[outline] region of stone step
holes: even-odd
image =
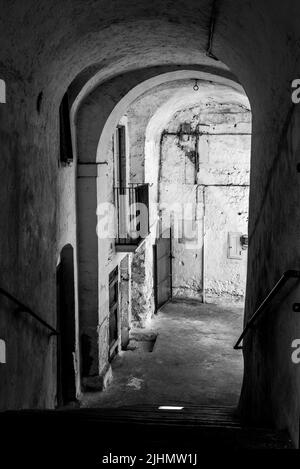
[[[151,452],[214,452],[217,447],[221,451],[232,451],[244,449],[291,449],[292,445],[287,433],[268,428],[246,426],[238,418],[235,408],[222,406],[187,406],[180,410],[161,410],[156,406],[129,406],[118,408],[78,408],[40,411],[36,410],[13,411],[0,414],[0,418],[3,428],[6,428],[7,445],[3,442],[3,448],[8,449],[10,442],[19,447],[33,441],[46,451],[49,443],[58,450],[70,461],[68,453],[70,447],[76,442],[74,449],[78,459],[89,457],[92,462],[99,455],[109,451],[118,454],[129,454]],[[71,441],[68,445],[63,442]]]

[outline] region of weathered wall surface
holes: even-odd
[[[298,194],[299,175],[297,168],[300,145],[299,131],[300,125],[300,106],[292,106],[286,118],[285,126],[280,135],[280,142],[275,153],[276,157],[274,163],[269,169],[267,182],[264,188],[265,194],[260,211],[250,225],[250,243],[257,256],[252,255],[249,260],[248,285],[246,301],[247,311],[252,314],[280,277],[283,272],[289,269],[299,270],[300,256],[298,249],[300,226],[300,220],[298,206],[299,192]],[[294,349],[291,346],[293,340],[299,338],[299,317],[292,309],[293,303],[299,300],[299,282],[291,279],[269,306],[258,326],[244,341],[245,372],[241,403],[241,408],[247,418],[257,421],[263,418],[283,428],[290,422],[290,428],[296,444],[299,427],[300,404],[299,399],[299,365],[292,362],[291,356]],[[255,198],[256,186],[250,190],[250,204]]]
[[[221,188],[215,187],[208,187],[204,189],[205,216],[204,257],[203,261],[204,265],[204,298],[206,302],[222,303],[229,302],[240,302],[244,304],[246,284],[247,262],[247,251],[241,249],[241,259],[236,259],[228,258],[228,232],[237,232],[243,234],[247,234],[248,222],[248,207],[249,187],[234,187],[226,186]]]
[[[1,174],[0,194],[1,206],[0,228],[1,236],[1,266],[0,283],[2,287],[31,308],[55,328],[56,320],[53,314],[56,306],[55,283],[56,253],[55,249],[56,229],[56,190],[57,162],[56,157],[57,145],[50,140],[57,128],[57,120],[51,118],[52,110],[49,104],[38,114],[31,88],[25,85],[19,76],[7,73],[5,77],[7,84],[6,104],[0,104]],[[25,313],[15,311],[17,305],[0,297],[0,337],[6,342],[6,363],[0,365],[0,409],[54,406],[56,396],[56,381],[55,377],[56,361],[56,338],[49,336],[49,331],[32,319]],[[45,134],[44,130],[48,123],[50,127],[49,134]]]
[[[59,164],[58,173],[58,187],[57,191],[58,195],[57,208],[57,228],[56,261],[58,266],[60,259],[60,254],[65,245],[72,245],[74,252],[74,282],[76,286],[78,284],[77,271],[77,259],[76,204],[76,162],[73,162],[69,164]],[[80,357],[79,330],[78,297],[78,292],[76,287],[74,300],[75,308],[75,364],[76,392],[78,396],[81,392],[80,383],[80,364],[81,366]]]
[[[243,106],[232,103],[219,103],[208,101],[201,105],[178,111],[164,131],[161,145],[160,202],[169,206],[173,204],[185,205],[186,214],[183,208],[181,219],[192,218],[194,225],[191,229],[196,233],[190,237],[188,232],[191,221],[187,222],[182,236],[176,237],[175,226],[173,230],[175,237],[172,241],[173,267],[173,295],[198,298],[208,302],[243,301],[245,293],[247,256],[244,250],[240,259],[228,259],[228,232],[247,233],[251,135],[251,112]]]
[[[152,243],[152,238],[146,240],[133,256],[132,267],[132,324],[136,327],[146,327],[149,323],[154,312],[153,278],[153,266]]]

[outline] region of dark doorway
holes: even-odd
[[[154,247],[154,281],[155,303],[155,309],[156,311],[164,304],[171,299],[172,293],[172,267],[171,260],[172,262],[171,251],[171,230],[166,230],[159,239],[158,238]]]
[[[119,326],[118,311],[118,298],[119,294],[118,283],[118,266],[109,274],[109,359],[111,360],[115,355],[117,353],[118,339],[119,334],[118,333]]]
[[[60,333],[58,340],[58,357],[57,362],[58,378],[58,387],[57,391],[58,405],[63,405],[76,400],[75,371],[74,366],[75,340],[75,318],[74,295],[74,265],[73,246],[67,245],[62,249],[60,262],[57,268],[57,326]]]

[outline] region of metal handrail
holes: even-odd
[[[273,288],[260,305],[255,312],[248,321],[242,333],[233,348],[236,350],[244,348],[240,344],[247,333],[266,306],[277,293],[290,278],[300,278],[300,271],[294,270],[289,270],[284,273],[278,281]]]
[[[59,332],[41,318],[28,307],[21,302],[8,292],[2,288],[0,286],[0,294],[1,294],[9,299],[17,305],[18,305],[18,307],[16,311],[20,312],[24,312],[28,314],[34,318],[45,327],[49,329],[51,331],[51,335],[59,335]]]

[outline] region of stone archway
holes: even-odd
[[[131,73],[125,81],[123,77],[111,80],[94,89],[92,93],[86,97],[76,112],[75,143],[75,152],[77,160],[77,189],[78,285],[78,302],[79,300],[81,349],[88,358],[82,358],[83,363],[88,363],[83,368],[83,377],[87,387],[102,388],[110,371],[107,360],[108,308],[108,298],[107,277],[110,270],[121,261],[122,256],[114,254],[113,239],[98,239],[96,234],[97,218],[96,214],[99,204],[113,203],[113,163],[111,141],[113,130],[131,102],[143,93],[152,88],[161,84],[183,79],[214,80],[221,85],[230,87],[238,93],[243,93],[242,86],[228,78],[201,71],[195,66],[196,70],[176,70],[171,72],[159,74],[157,70],[146,70],[139,73]],[[118,87],[120,80],[127,85],[127,93],[124,93],[124,85],[120,91]]]

